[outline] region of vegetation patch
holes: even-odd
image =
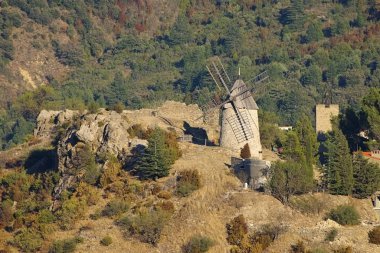
[[[340,205],[335,209],[331,210],[327,216],[327,218],[328,218],[335,221],[341,225],[356,225],[360,224],[360,216],[356,209],[352,206],[348,205]]]
[[[118,224],[124,232],[126,236],[133,236],[143,242],[153,244],[151,245],[156,245],[159,241],[162,230],[164,226],[169,219],[171,215],[167,212],[162,210],[153,210],[149,211],[145,210],[137,214],[125,216],[118,220]]]
[[[186,170],[179,172],[177,179],[176,194],[179,196],[184,197],[188,196],[194,191],[199,189],[201,185],[200,179],[200,175],[198,171],[199,170]]]
[[[110,201],[102,211],[103,212],[101,212],[103,216],[112,217],[117,216],[128,211],[129,209],[130,204],[127,201],[123,200],[116,199],[111,201]]]
[[[380,245],[380,226],[378,226],[372,229],[372,230],[368,232],[369,242],[371,243]]]
[[[189,241],[183,248],[183,252],[186,253],[204,253],[208,251],[214,244],[213,239],[212,241],[209,237],[200,235],[194,235],[196,236],[192,236]]]
[[[72,238],[61,240],[54,241],[49,250],[49,253],[74,253],[77,245],[78,244],[83,242],[83,238],[79,237],[76,237]]]
[[[107,236],[101,239],[100,244],[104,246],[108,246],[112,244],[112,242],[113,242],[111,237],[109,236]]]

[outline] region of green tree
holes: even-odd
[[[286,136],[286,139],[283,146],[284,148],[284,153],[283,153],[286,157],[287,159],[298,162],[304,164],[305,164],[305,158],[297,132],[293,131],[289,131]]]
[[[327,162],[325,174],[325,178],[329,191],[334,194],[348,195],[352,193],[353,185],[353,178],[352,159],[346,138],[340,129],[335,125],[333,127],[333,131],[329,133],[328,139],[326,144],[327,148]]]
[[[320,22],[317,21],[310,24],[307,29],[305,38],[307,42],[313,42],[318,41],[323,38],[322,26]]]
[[[362,153],[358,153],[360,154],[356,154],[353,160],[353,175],[354,179],[353,194],[356,197],[361,198],[365,198],[372,195],[376,190],[380,189],[380,168],[378,164],[369,163],[367,159],[363,157]]]
[[[283,203],[288,203],[290,196],[307,192],[309,188],[309,183],[303,169],[301,164],[293,161],[285,161],[287,162],[278,161],[271,166],[271,178],[269,184],[270,189],[273,196],[278,199]]]
[[[185,15],[179,15],[169,35],[169,44],[172,45],[181,45],[190,42],[192,38],[192,34],[191,27],[187,18]]]
[[[301,78],[301,81],[303,85],[311,85],[318,86],[322,81],[322,71],[319,66],[313,64],[309,67],[307,68],[305,72]]]
[[[140,178],[145,179],[154,179],[166,176],[169,174],[170,167],[174,161],[171,157],[170,149],[166,143],[165,132],[159,128],[155,128],[148,139],[148,146],[135,167],[136,171]]]
[[[112,107],[113,106],[120,102],[125,105],[127,102],[127,97],[128,93],[127,86],[127,82],[122,73],[118,72],[119,73],[116,73],[113,81],[106,91],[105,99],[107,104],[108,105]]]
[[[362,110],[364,111],[368,124],[371,136],[372,137],[376,139],[378,141],[380,141],[380,89],[378,88],[372,88],[369,92],[363,99],[362,106]]]
[[[289,28],[296,31],[302,28],[304,24],[305,18],[304,8],[304,4],[303,0],[291,0],[291,4],[287,9],[285,12],[284,19],[284,23],[290,26],[289,27]]]
[[[313,181],[313,166],[316,162],[316,155],[318,152],[318,147],[317,136],[312,126],[310,118],[305,114],[297,121],[295,129],[297,134],[300,141],[301,148],[305,157],[306,167],[306,174],[309,181],[311,184]]]

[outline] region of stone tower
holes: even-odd
[[[245,83],[241,79],[237,79],[231,89],[231,97],[237,96],[234,100],[235,109],[240,111],[240,116],[243,120],[240,119],[233,107],[232,103],[226,103],[222,108],[222,120],[221,125],[220,146],[238,151],[244,147],[244,145],[248,143],[252,158],[262,159],[262,149],[260,139],[258,116],[258,107],[250,92],[251,91],[243,92],[248,89]]]

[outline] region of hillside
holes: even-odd
[[[1,2],[0,84],[3,91],[0,96],[0,132],[2,149],[22,142],[32,130],[39,111],[43,109],[83,109],[96,106],[111,108],[118,103],[129,108],[153,107],[168,99],[209,106],[211,96],[216,102],[221,97],[205,68],[207,60],[214,55],[220,56],[233,80],[237,75],[239,67],[243,79],[255,89],[255,98],[262,110],[274,112],[278,115],[280,124],[294,124],[302,114],[313,115],[315,104],[333,95],[333,102],[338,103],[344,108],[351,107],[356,112],[369,88],[379,86],[379,1],[278,1],[236,0],[230,1],[192,0],[170,1],[142,0],[84,1],[8,0]],[[270,82],[255,87],[249,80],[265,69],[269,72]]]
[[[264,252],[289,252],[290,248],[301,241],[307,249],[323,252],[330,252],[350,246],[354,252],[376,252],[380,246],[368,243],[368,232],[379,224],[380,219],[373,210],[370,197],[360,199],[323,193],[294,194],[288,203],[283,203],[268,193],[243,189],[243,185],[230,168],[231,156],[239,155],[227,149],[213,145],[212,139],[217,137],[219,129],[217,122],[201,123],[198,119],[202,112],[197,105],[168,101],[154,109],[126,110],[118,112],[101,109],[94,113],[67,110],[59,111],[42,111],[39,116],[34,138],[22,145],[0,153],[0,177],[1,211],[0,218],[1,233],[0,248],[8,252],[17,252],[21,250],[27,252],[61,252],[58,247],[69,247],[68,252],[136,252],[181,252],[193,236],[200,235],[211,239],[213,243],[208,252],[225,252],[233,247],[227,241],[227,223],[240,214],[245,217],[249,234],[264,230],[275,231],[276,236]],[[181,154],[170,168],[168,175],[155,180],[142,180],[134,170],[134,160],[144,155],[139,149],[147,145],[144,150],[149,150],[150,136],[147,141],[144,136],[157,127],[180,136],[187,130],[197,137],[205,136],[209,138],[208,146],[187,143],[170,144],[172,149],[178,148]],[[330,211],[340,205],[354,206],[360,216],[360,222],[352,226],[344,226],[325,218]],[[189,171],[195,172],[192,177],[200,181],[196,188],[181,188],[180,176]],[[279,158],[277,154],[265,149],[262,158],[275,163]],[[337,233],[331,243],[324,239],[333,228]],[[111,237],[111,244],[107,246],[101,244],[101,240]],[[160,145],[154,142],[155,153],[160,151]]]

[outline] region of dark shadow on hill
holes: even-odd
[[[27,173],[29,174],[40,173],[57,170],[58,161],[57,154],[55,149],[45,149],[41,150],[36,150],[32,151],[26,160],[24,165]]]
[[[191,127],[189,123],[188,122],[184,122],[183,126],[185,130],[185,134],[191,135],[193,137],[193,141],[191,141],[195,144],[200,145],[215,146],[215,144],[208,139],[208,136],[206,130],[202,128],[196,127]]]

